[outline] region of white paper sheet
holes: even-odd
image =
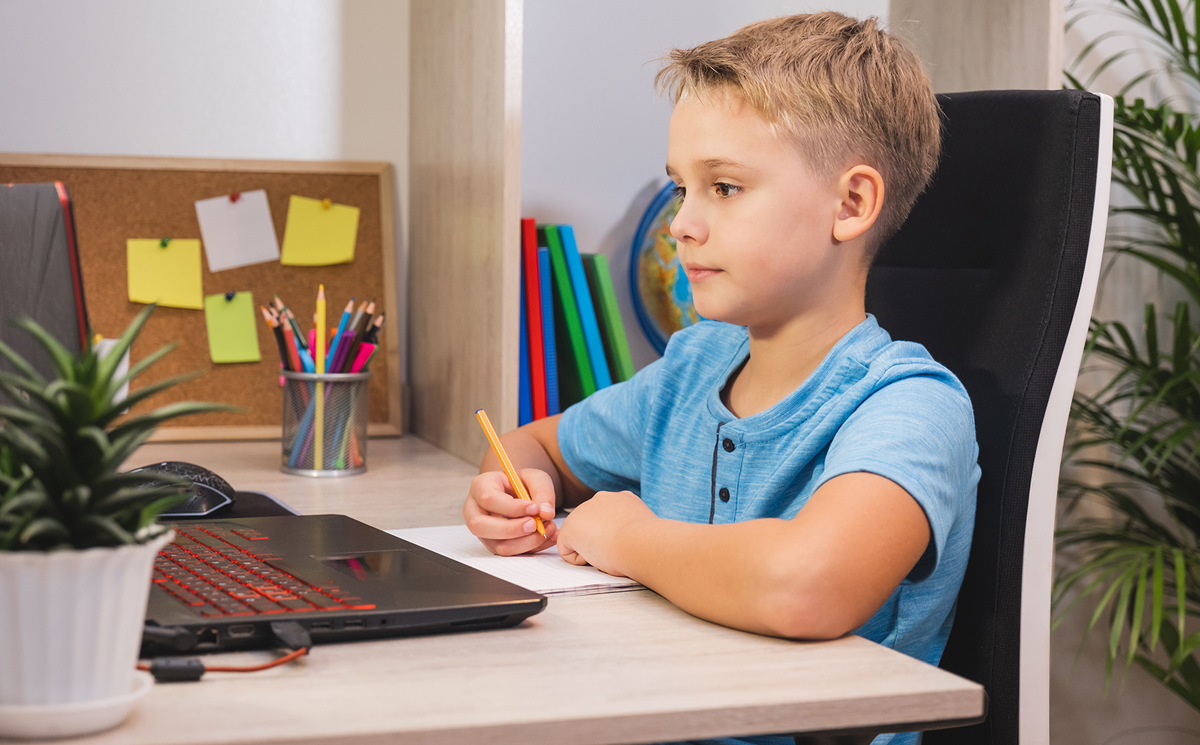
[[[120,340],[116,339],[100,338],[95,342],[95,348],[99,359],[104,359]],[[114,379],[120,379],[128,374],[130,365],[130,350],[126,349],[114,373]],[[113,403],[118,403],[124,400],[128,395],[129,383],[125,382],[114,396]],[[128,413],[126,409],[123,413]]]
[[[272,222],[265,190],[241,192],[236,202],[229,195],[196,201],[195,205],[209,270],[215,272],[279,259],[280,253],[274,226]]]
[[[555,547],[533,555],[502,557],[491,554],[464,525],[390,530],[391,534],[514,584],[545,595],[585,594],[604,593],[641,589],[642,585],[628,578],[610,576],[590,566],[576,566],[563,561]]]

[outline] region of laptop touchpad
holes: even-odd
[[[327,556],[310,557],[340,572],[361,581],[392,581],[400,579],[420,579],[441,577],[460,574],[455,570],[405,549],[373,551]]]

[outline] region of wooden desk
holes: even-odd
[[[546,610],[513,629],[322,646],[298,663],[253,674],[207,674],[201,683],[156,685],[123,726],[98,736],[70,741],[82,745],[166,745],[206,743],[308,743],[369,745],[400,743],[578,744],[648,742],[733,735],[851,729],[974,719],[983,715],[983,690],[977,685],[857,637],[818,643],[792,642],[731,630],[685,614],[650,591],[552,599]],[[305,513],[341,512],[383,528],[455,523],[475,467],[412,437],[370,441],[367,475],[336,480],[315,480],[278,474],[278,443],[156,444],[141,449],[128,466],[175,458],[208,466],[239,488],[270,492]],[[263,659],[268,653],[240,653],[228,658]]]

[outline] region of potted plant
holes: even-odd
[[[1195,627],[1200,614],[1200,333],[1188,304],[1200,304],[1200,171],[1200,117],[1193,113],[1200,103],[1200,42],[1193,8],[1174,0],[1117,0],[1112,7],[1139,27],[1165,57],[1164,69],[1140,74],[1115,94],[1113,178],[1134,199],[1131,206],[1112,208],[1130,227],[1109,227],[1109,250],[1147,263],[1178,284],[1190,301],[1179,302],[1164,335],[1155,304],[1148,304],[1140,340],[1123,323],[1093,319],[1088,360],[1107,377],[1095,393],[1076,392],[1072,410],[1073,442],[1068,449],[1060,493],[1069,523],[1056,534],[1061,563],[1055,585],[1056,626],[1081,603],[1090,615],[1087,633],[1103,622],[1108,626],[1107,675],[1110,680],[1114,665],[1140,666],[1190,705],[1200,711],[1200,634]],[[1126,99],[1129,88],[1159,71],[1188,93],[1182,106]],[[1082,81],[1068,73],[1068,83],[1084,89],[1127,51],[1102,59],[1090,79]],[[1108,514],[1081,518],[1072,513],[1085,501],[1100,502]],[[1084,49],[1081,59],[1094,50],[1094,43]]]
[[[103,359],[91,345],[75,357],[30,318],[14,321],[48,353],[57,377],[47,380],[9,347],[0,342],[0,352],[18,372],[0,372],[0,736],[67,736],[106,728],[119,723],[150,684],[149,676],[135,671],[154,558],[172,534],[154,519],[162,511],[184,499],[183,484],[167,482],[161,475],[118,473],[118,468],[165,420],[228,407],[185,401],[121,420],[123,411],[192,375],[167,379],[141,388],[119,402],[116,393],[172,349],[171,344],[139,361],[122,377],[116,375],[118,363],[139,333],[155,306],[145,308]]]

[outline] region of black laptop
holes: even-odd
[[[146,623],[163,627],[183,627],[196,638],[189,653],[279,646],[269,626],[273,621],[294,620],[307,629],[315,643],[510,627],[546,608],[546,598],[342,515],[290,515],[180,521],[172,525],[178,536],[156,559]],[[156,653],[171,651],[150,645],[149,651]]]

